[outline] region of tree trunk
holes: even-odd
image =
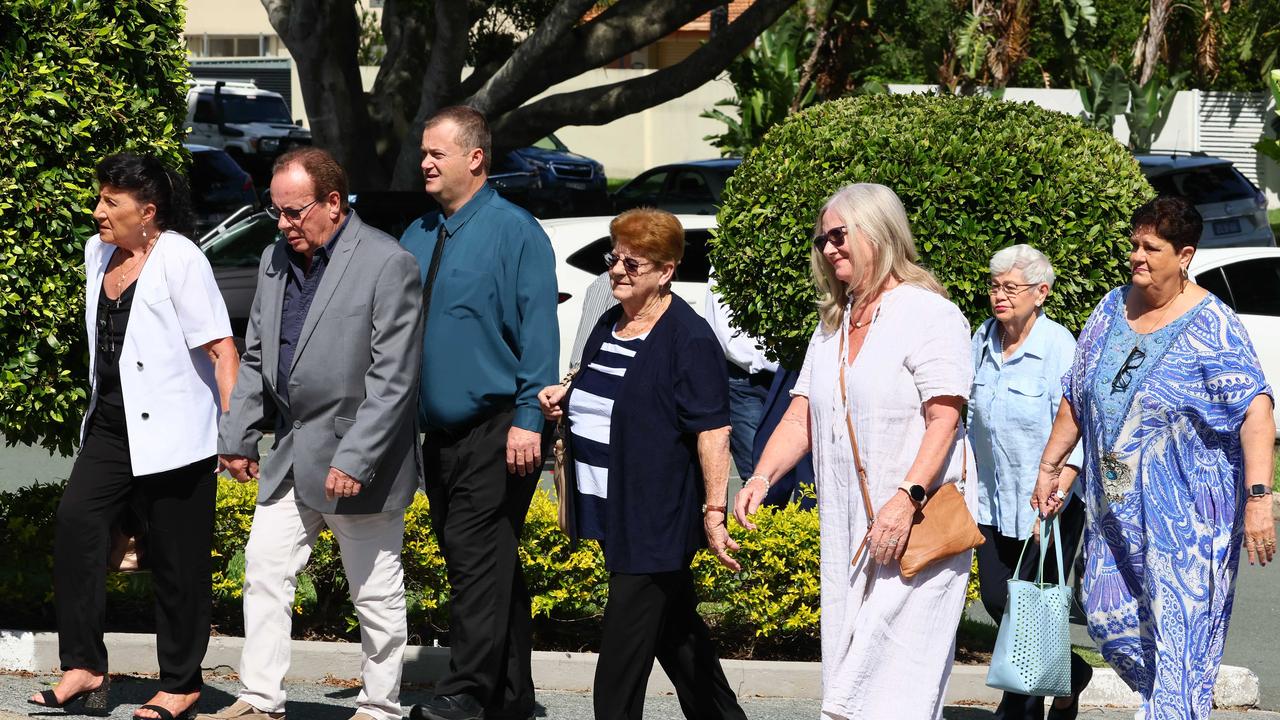
[[[1150,0],[1150,6],[1148,22],[1143,38],[1139,41],[1144,43],[1142,64],[1139,80],[1139,85],[1145,85],[1154,74],[1159,62],[1160,54],[1165,44],[1165,31],[1173,4],[1173,0]]]
[[[385,188],[387,178],[378,161],[371,122],[357,62],[359,46],[359,23],[353,2],[340,0],[262,0],[271,23],[297,63],[299,81],[309,120],[314,144],[329,151],[345,169],[353,189]]]

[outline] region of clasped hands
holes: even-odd
[[[219,470],[226,470],[231,477],[239,482],[244,483],[257,480],[260,475],[259,462],[244,456],[234,455],[219,455]],[[330,467],[325,480],[325,491],[326,499],[331,500],[337,497],[353,497],[361,492],[362,484],[358,480],[346,473],[334,467]]]

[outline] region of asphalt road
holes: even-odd
[[[287,715],[295,720],[347,720],[354,713],[354,700],[359,688],[322,684],[288,685]],[[27,698],[56,678],[50,676],[0,675],[0,720],[63,717],[62,710],[43,711],[25,703]],[[746,715],[753,720],[785,720],[817,718],[821,707],[817,700],[751,697],[740,700]],[[559,720],[593,720],[592,697],[586,693],[538,692],[535,717]],[[127,720],[134,709],[151,697],[155,689],[155,680],[128,676],[113,677],[111,720]],[[197,707],[202,712],[215,711],[233,702],[237,684],[228,678],[215,678],[209,683]],[[674,696],[650,696],[646,699],[645,716],[652,719],[675,720],[684,717]],[[985,720],[992,717],[992,708],[987,706],[952,706],[943,711],[945,720]],[[1079,716],[1082,720],[1132,720],[1135,711],[1103,708],[1083,708]],[[1241,712],[1220,711],[1213,714],[1213,720],[1280,720],[1280,714],[1259,711]],[[411,704],[427,695],[427,689],[406,687],[400,698],[407,712]]]

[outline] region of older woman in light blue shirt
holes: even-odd
[[[968,407],[968,427],[978,472],[978,525],[986,541],[977,551],[981,599],[989,614],[998,622],[1002,618],[1007,599],[1007,581],[1013,577],[1034,580],[1037,552],[1028,552],[1021,567],[1016,567],[1024,539],[1038,531],[1037,516],[1029,501],[1036,482],[1039,461],[1063,393],[1061,379],[1072,365],[1076,340],[1066,328],[1050,319],[1041,309],[1054,283],[1054,273],[1046,255],[1027,245],[1016,245],[999,250],[991,259],[989,296],[994,316],[983,323],[972,339],[975,379]],[[1049,713],[1050,720],[1075,718],[1079,695],[1093,673],[1080,657],[1072,655],[1072,697],[1056,699]],[[1006,693],[994,717],[1004,720],[1044,719],[1044,698]],[[1082,501],[1072,498],[1061,516],[1064,558],[1073,558],[1085,520]],[[1062,474],[1075,474],[1082,463],[1078,445]]]

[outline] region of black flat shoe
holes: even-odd
[[[1079,710],[1079,697],[1091,680],[1093,675],[1093,670],[1092,666],[1084,665],[1085,671],[1084,675],[1072,688],[1072,702],[1070,706],[1060,709],[1050,704],[1050,708],[1046,716],[1046,720],[1076,720]]]
[[[40,707],[52,709],[65,709],[77,701],[83,700],[85,712],[91,714],[106,714],[109,694],[110,677],[104,674],[103,679],[98,687],[80,691],[59,702],[53,689],[40,691],[41,702],[28,699],[28,703]]]
[[[148,704],[140,706],[138,710],[146,709],[152,711],[158,715],[160,720],[194,720],[194,703],[176,715],[160,705]],[[143,716],[139,716],[136,712],[132,716],[133,720],[157,720],[154,718],[148,718]]]

